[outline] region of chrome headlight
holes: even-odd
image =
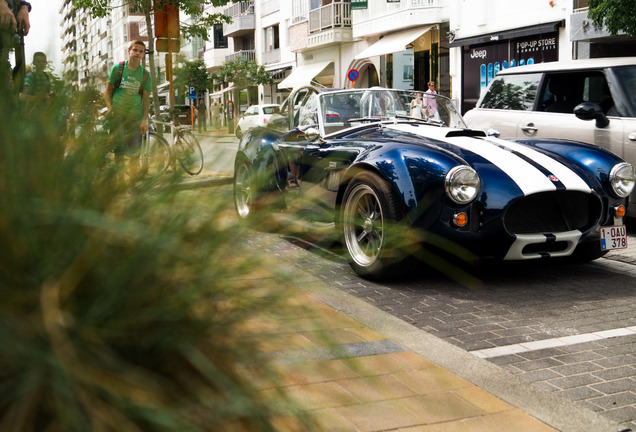
[[[636,179],[636,175],[634,169],[631,164],[624,162],[614,166],[610,172],[609,180],[613,191],[617,196],[623,198],[629,196],[633,189]]]
[[[468,166],[462,165],[455,167],[448,172],[445,179],[445,187],[447,195],[455,202],[459,204],[466,204],[475,199],[479,191],[481,182],[479,177],[475,170]]]

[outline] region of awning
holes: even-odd
[[[422,27],[387,35],[355,56],[355,59],[360,59],[396,53],[405,50],[407,45],[412,43],[416,39],[433,28],[433,25],[430,26]]]
[[[234,87],[235,86],[231,85],[226,88],[220,90],[209,95],[212,97],[218,96],[222,96],[225,92],[231,91]]]
[[[456,47],[501,41],[522,37],[555,32],[557,29],[565,24],[565,20],[560,20],[558,21],[525,27],[518,28],[505,31],[491,33],[470,37],[453,40],[453,41],[449,43],[449,47]]]
[[[291,73],[291,74],[278,84],[278,88],[294,88],[306,85],[310,85],[312,80],[328,66],[333,62],[331,61],[327,61],[325,62],[321,62],[303,65],[296,67]]]

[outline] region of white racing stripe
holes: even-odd
[[[555,183],[549,179],[547,175],[525,159],[513,153],[513,151],[520,153],[535,162],[557,177],[566,188],[590,192],[590,188],[586,184],[576,173],[557,161],[537,151],[522,145],[502,140],[482,140],[471,137],[445,137],[450,129],[444,128],[419,128],[404,124],[386,126],[390,129],[394,129],[426,137],[430,137],[444,141],[479,155],[494,164],[515,182],[525,195],[541,192],[557,190]]]
[[[573,171],[554,159],[540,152],[521,144],[504,140],[495,140],[495,142],[519,153],[524,155],[538,163],[555,175],[568,190],[577,190],[589,193],[590,189],[583,179]]]

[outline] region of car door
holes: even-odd
[[[338,139],[324,140],[319,137],[319,96],[314,94],[303,106],[300,110],[298,118],[298,128],[285,135],[278,145],[287,160],[288,176],[286,187],[286,200],[289,207],[296,211],[303,211],[304,216],[316,221],[327,222],[333,222],[334,210],[338,188],[342,174],[359,153],[359,149],[341,145]]]
[[[546,73],[542,81],[536,100],[534,110],[524,112],[520,115],[518,128],[514,137],[551,138],[568,139],[596,145],[611,151],[624,158],[623,138],[624,134],[624,124],[620,117],[612,114],[611,108],[614,104],[607,80],[602,70],[586,70],[584,71],[574,71]],[[596,121],[585,121],[577,118],[573,111],[576,106],[583,102],[593,102],[599,104],[605,113],[610,115],[610,124],[603,128],[596,127]]]

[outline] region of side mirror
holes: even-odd
[[[308,141],[312,141],[319,137],[319,132],[318,128],[314,127],[310,127],[304,130],[304,132],[305,136]]]
[[[600,128],[604,128],[609,125],[610,121],[606,116],[598,103],[590,102],[584,102],[574,107],[574,113],[577,118],[585,121],[592,120],[596,120],[596,127]]]
[[[501,134],[498,130],[493,128],[489,128],[486,133],[487,135],[492,137],[499,138]]]

